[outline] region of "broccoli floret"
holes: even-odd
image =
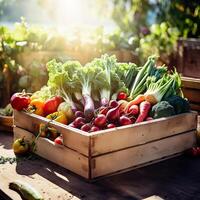
[[[166,101],[162,101],[158,103],[153,106],[150,113],[150,116],[154,118],[155,119],[163,117],[167,117],[170,116],[175,115],[175,111],[173,106],[171,105]]]
[[[190,111],[190,106],[189,102],[185,99],[179,96],[176,95],[172,96],[165,100],[167,101],[174,107],[176,115],[177,114],[188,112]]]

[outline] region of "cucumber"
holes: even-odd
[[[14,181],[9,183],[9,188],[14,190],[20,193],[21,196],[26,200],[44,200],[40,193],[37,190],[27,183],[26,184],[23,180],[23,182],[19,180]]]

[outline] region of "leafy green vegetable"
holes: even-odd
[[[153,106],[150,113],[150,116],[154,118],[155,119],[163,117],[167,117],[170,116],[175,115],[175,111],[173,106],[171,105],[166,101],[162,101],[158,103]]]
[[[169,104],[170,104],[174,107],[176,115],[177,114],[188,112],[190,111],[190,105],[188,101],[186,99],[176,95],[173,95],[166,99],[167,102],[168,100]]]
[[[0,109],[0,115],[5,116],[12,116],[13,112],[13,110],[11,104],[9,104],[4,108]]]
[[[147,90],[144,95],[145,95],[145,99],[154,105],[155,104],[161,101],[165,95],[166,96],[169,97],[169,96],[178,94],[181,86],[181,82],[180,75],[175,71],[171,73],[173,74],[164,74],[163,77],[157,80],[156,77],[148,78],[147,83]]]
[[[47,85],[54,91],[54,94],[58,94],[62,96],[67,103],[71,106],[73,110],[76,110],[76,107],[72,99],[72,94],[78,89],[77,82],[76,78],[77,80],[76,72],[81,69],[82,69],[82,67],[80,63],[76,61],[68,61],[65,63],[64,64],[56,62],[56,60],[51,60],[53,61],[48,62],[47,67],[49,78]]]
[[[144,92],[146,88],[145,83],[147,79],[150,75],[154,66],[155,66],[155,58],[156,57],[152,56],[150,57],[149,57],[147,61],[143,67],[141,68],[136,77],[131,88],[130,93],[130,97],[128,98],[133,99]]]
[[[118,75],[120,79],[121,80],[125,83],[126,87],[130,89],[130,87],[131,87],[136,76],[138,72],[138,68],[136,64],[132,63],[117,63],[116,68],[116,72]]]

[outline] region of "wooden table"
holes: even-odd
[[[67,170],[41,158],[38,158],[34,160],[22,161],[12,164],[7,163],[5,164],[0,164],[0,198],[19,200],[21,197],[15,192],[8,188],[8,182],[19,179],[29,183],[37,189],[44,196],[45,200],[62,200],[60,199],[69,200],[75,200],[79,199],[88,200],[126,200],[143,199],[153,195],[156,195],[166,200],[183,200],[200,199],[200,192],[199,188],[200,182],[200,158],[190,158],[183,155],[163,162],[122,174],[117,175],[100,180],[94,183],[89,183]],[[12,138],[12,134],[0,132],[0,156],[15,157],[11,148]]]

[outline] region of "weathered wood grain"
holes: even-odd
[[[166,157],[174,154],[182,152],[187,149],[191,148],[196,142],[196,131],[192,131],[188,132],[173,136],[152,142],[145,144],[118,151],[111,153],[99,156],[92,158],[93,167],[92,170],[92,178],[98,177],[135,166],[152,161]]]
[[[88,145],[89,147],[89,137],[81,131],[77,130],[66,125],[61,124],[54,121],[50,121],[50,120],[40,116],[23,112],[19,112],[15,110],[14,113],[14,124],[18,127],[22,128],[30,132],[34,133],[38,133],[39,125],[39,124],[43,123],[45,124],[49,123],[50,126],[55,127],[57,131],[63,135],[63,141],[64,145],[78,152],[87,156],[89,155],[89,150]]]
[[[64,146],[60,145],[56,145],[50,140],[45,138],[39,137],[36,141],[36,154],[59,165],[83,177],[88,178],[89,174],[88,158],[87,157]],[[25,137],[28,141],[32,142],[35,138],[35,136],[31,133],[27,131],[17,127],[14,127],[14,137],[15,139]]]
[[[195,111],[190,113],[186,113],[166,118],[161,118],[159,119],[132,125],[124,127],[119,127],[112,130],[106,130],[100,133],[95,133],[90,136],[92,137],[91,156],[95,156],[129,147],[147,143],[148,142],[161,139],[167,137],[188,131],[193,130],[197,128],[197,115]]]

